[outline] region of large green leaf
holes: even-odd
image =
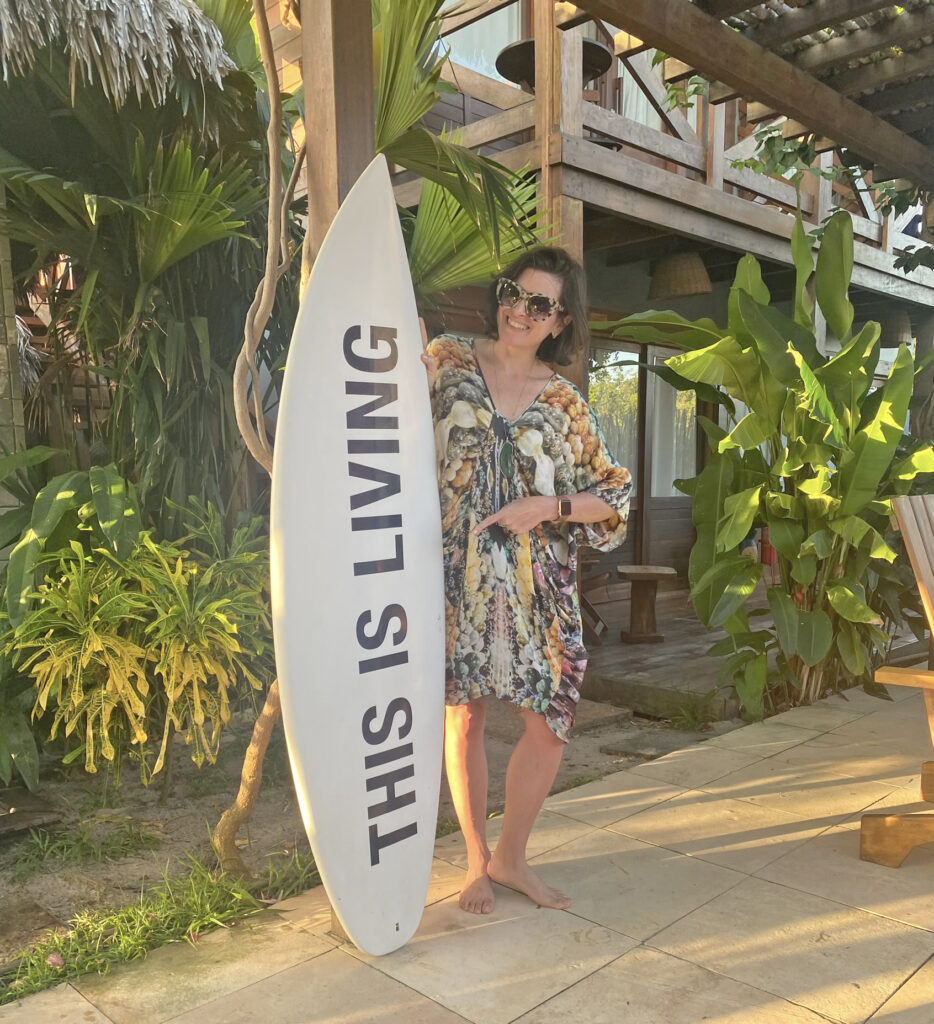
[[[804,328],[813,331],[813,300],[808,290],[807,286],[814,269],[811,241],[804,230],[800,209],[796,214],[791,237],[791,245],[792,257],[795,269],[794,320]]]
[[[853,307],[848,298],[848,290],[853,268],[853,228],[851,216],[846,211],[840,210],[833,214],[825,226],[818,254],[815,279],[817,300],[829,326],[839,340],[844,343],[849,340],[854,312]]]
[[[761,720],[764,714],[764,700],[767,684],[767,655],[760,654],[744,664],[743,673],[737,673],[734,677],[734,684],[739,700],[752,719]]]
[[[913,363],[910,351],[903,345],[899,350],[888,379],[882,389],[876,412],[871,421],[859,429],[848,452],[841,458],[840,471],[841,516],[856,513],[876,497],[879,485],[888,469],[904,431],[913,384]]]
[[[6,785],[10,784],[12,775],[11,768],[15,766],[27,787],[34,792],[38,787],[39,758],[36,743],[26,714],[18,709],[6,706],[0,712],[0,776]]]
[[[600,325],[604,329],[610,331],[614,337],[634,340],[642,344],[656,344],[688,350],[703,349],[726,335],[712,320],[707,318],[691,321],[676,313],[650,310],[628,316],[618,321]]]
[[[771,428],[758,413],[752,412],[742,418],[730,432],[727,436],[720,440],[717,451],[723,452],[733,448],[752,449],[764,443],[771,435]]]
[[[767,592],[767,597],[772,614],[777,636],[781,649],[788,658],[797,654],[797,643],[799,616],[797,604],[787,593],[776,587],[770,587]]]
[[[747,253],[742,256],[738,262],[728,302],[728,326],[731,334],[746,348],[755,344],[755,337],[749,330],[741,311],[740,301],[744,296],[764,305],[769,305],[770,293],[762,278],[761,268],[755,257]]]
[[[868,665],[865,652],[857,630],[850,622],[843,620],[838,625],[836,639],[837,650],[845,667],[855,678],[859,678],[866,672]]]
[[[713,605],[707,624],[712,628],[722,625],[742,607],[755,590],[762,576],[762,565],[743,557],[720,563],[713,567],[707,588],[711,596]],[[702,579],[699,586],[705,585],[706,581]]]
[[[803,610],[799,611],[799,616],[797,640],[797,652],[802,661],[810,667],[815,666],[829,653],[833,638],[833,632],[831,620],[824,611],[819,609],[809,612]]]
[[[797,556],[804,538],[804,528],[799,521],[772,516],[769,520],[769,542],[782,556],[789,560]]]
[[[91,467],[89,477],[92,499],[100,527],[118,558],[122,559],[128,556],[138,542],[140,526],[138,508],[131,488],[112,464],[104,467]]]
[[[881,328],[877,322],[870,321],[834,356],[823,365],[815,370],[815,375],[826,387],[831,388],[843,394],[852,413],[855,414],[856,405],[871,386],[875,360],[871,358],[878,343]]]
[[[785,387],[792,387],[798,384],[800,377],[795,363],[789,351],[789,346],[800,354],[810,367],[818,367],[824,360],[818,349],[813,331],[802,326],[772,307],[757,302],[751,297],[741,292],[738,296],[738,311],[749,335],[762,356],[767,362],[771,372]]]
[[[706,347],[682,353],[667,360],[669,366],[682,376],[689,380],[726,388],[732,397],[741,400],[752,409],[756,408],[755,396],[760,384],[760,369],[758,357],[750,350],[743,350],[736,340],[731,337],[725,337]]]
[[[805,393],[800,398],[801,403],[813,417],[828,426],[829,434],[839,446],[845,442],[845,430],[838,417],[832,401],[823,386],[800,354],[789,347],[789,351],[799,370]]]
[[[844,579],[827,589],[827,597],[835,611],[843,618],[850,622],[857,623],[869,623],[880,626],[883,624],[880,616],[869,607],[865,600],[865,592],[863,586],[851,580]]]
[[[726,497],[723,508],[723,518],[719,525],[717,535],[717,548],[720,552],[735,549],[749,533],[759,509],[759,499],[764,488],[760,485]]]

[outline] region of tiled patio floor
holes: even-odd
[[[860,693],[796,710],[550,798],[533,837],[535,859],[546,879],[575,897],[571,911],[538,910],[517,894],[498,887],[496,912],[482,919],[460,912],[456,900],[462,856],[459,834],[438,841],[429,902],[419,931],[406,947],[384,958],[367,957],[329,934],[329,911],[321,889],[292,900],[241,927],[212,933],[195,947],[179,944],[156,951],[143,962],[66,985],[0,1009],[1,1024],[246,1024],[250,1022],[356,1024],[451,1024],[455,1022],[545,1024],[793,1024],[824,1021],[884,1024],[934,1024],[934,846],[917,849],[897,871],[858,859],[859,815],[868,808],[917,807],[920,762],[932,755],[920,693],[892,688],[894,703],[882,702]]]

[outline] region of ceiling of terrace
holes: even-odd
[[[577,10],[621,28],[637,37],[632,44],[656,47],[672,57],[666,73],[675,78],[699,74],[711,83],[710,96],[714,103],[738,97],[748,100],[748,119],[762,122],[783,114],[785,135],[816,134],[821,149],[839,148],[873,166],[875,179],[903,178],[934,192],[934,0],[904,0],[898,5],[872,0],[772,0],[754,4],[741,0],[580,0]]]

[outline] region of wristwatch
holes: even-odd
[[[565,521],[572,513],[572,503],[570,498],[563,497],[559,497],[557,501],[557,521]]]

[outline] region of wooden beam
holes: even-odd
[[[780,17],[763,20],[744,30],[743,35],[765,47],[770,48],[828,27],[879,10],[888,4],[879,0],[818,0],[808,6],[784,11]]]
[[[457,138],[461,144],[470,148],[478,148],[533,127],[535,122],[535,101],[528,98],[526,103],[494,115],[474,121],[457,129]]]
[[[372,69],[372,18],[371,0],[301,0],[302,23],[308,27],[302,34],[302,65],[305,96],[314,100],[305,104],[306,137],[315,142],[306,148],[309,222],[308,231],[311,254],[316,255],[341,202],[374,155],[374,111]],[[353,62],[346,59],[347,52],[355,55]]]
[[[685,116],[677,108],[668,110],[667,97],[667,90],[652,66],[651,62],[645,53],[626,55],[623,59],[626,66],[659,115],[677,137],[687,141],[697,141],[698,137]]]
[[[592,20],[592,16],[572,3],[566,2],[555,2],[555,24],[559,29],[566,30],[588,22]]]
[[[471,69],[448,61],[443,65],[441,78],[455,86],[459,92],[504,110],[522,105],[530,100],[529,94],[514,86],[498,81]]]
[[[854,96],[893,85],[915,76],[934,72],[934,44],[928,44],[918,49],[907,52],[901,52],[897,55],[874,63],[843,71],[822,80],[843,95]]]
[[[662,157],[680,165],[695,170],[703,170],[705,166],[704,149],[698,140],[688,141],[676,138],[592,103],[584,101],[583,106],[583,127],[595,131],[647,153]]]
[[[831,137],[866,160],[890,165],[922,187],[934,189],[934,152],[790,63],[721,24],[687,0],[667,0],[663,5],[654,0],[584,0],[583,6],[597,16],[635,32],[648,43],[695,66],[698,70],[813,127],[814,131]]]
[[[514,4],[518,0],[485,0],[479,4],[472,5],[462,13],[455,13],[443,19],[440,32],[442,36],[446,35],[470,24],[474,23],[503,8]]]
[[[799,68],[812,73],[836,63],[857,59],[870,53],[906,43],[934,33],[934,10],[927,9],[917,13],[902,13],[891,19],[871,27],[833,38],[808,48],[795,55],[792,61]]]

